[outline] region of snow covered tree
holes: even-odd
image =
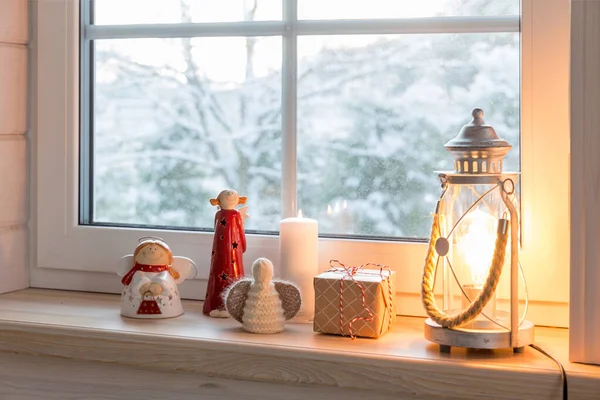
[[[492,34],[454,34],[386,35],[357,46],[349,36],[347,43],[328,46],[299,61],[298,94],[298,160],[299,204],[306,214],[319,219],[321,232],[335,234],[424,237],[428,234],[431,213],[440,191],[435,171],[452,169],[452,160],[443,147],[469,121],[472,107],[483,107],[486,121],[515,147],[507,159],[505,168],[518,170],[519,116],[519,35],[514,33]],[[239,81],[223,82],[208,78],[205,66],[220,55],[201,51],[212,38],[167,39],[172,50],[160,65],[137,60],[118,48],[98,44],[95,63],[105,78],[97,80],[95,103],[95,190],[96,220],[151,225],[211,228],[214,211],[207,200],[228,186],[249,197],[251,210],[248,229],[276,230],[280,219],[281,165],[281,70],[260,74],[255,71],[257,49],[263,38],[226,38],[228,48],[243,52],[243,73]],[[470,15],[519,13],[512,3],[448,0],[448,6]],[[246,2],[244,19],[252,21],[258,7],[255,0]],[[190,11],[181,0],[182,22],[190,21]]]

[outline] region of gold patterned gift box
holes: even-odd
[[[315,300],[315,312],[313,330],[322,333],[373,338],[378,338],[390,329],[396,318],[395,295],[395,272],[387,269],[364,269],[360,267],[350,268],[333,268],[319,275],[314,278]]]

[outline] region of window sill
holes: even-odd
[[[314,334],[310,324],[290,323],[283,333],[275,335],[257,335],[245,333],[236,321],[207,318],[201,314],[201,302],[185,301],[186,314],[176,319],[150,321],[125,319],[119,316],[119,296],[113,295],[31,289],[0,295],[0,351],[12,353],[111,363],[165,371],[189,371],[218,378],[291,384],[304,384],[365,390],[383,397],[405,395],[415,398],[495,399],[561,399],[561,381],[557,365],[529,347],[523,354],[513,354],[510,350],[490,352],[453,349],[452,355],[440,354],[437,346],[426,341],[422,334],[423,319],[400,317],[395,329],[378,340],[356,339]],[[600,384],[600,367],[568,363],[568,333],[566,329],[536,328],[536,343],[560,360],[568,373],[570,399],[597,399]]]

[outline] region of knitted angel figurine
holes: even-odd
[[[242,278],[229,287],[224,294],[225,304],[230,315],[239,322],[241,322],[244,330],[254,333],[277,333],[283,331],[285,322],[297,314],[301,305],[301,297],[299,289],[292,283],[279,280],[273,280],[273,265],[269,259],[259,258],[252,264],[252,272],[253,278]]]
[[[214,220],[214,235],[208,284],[205,300],[203,307],[203,313],[212,317],[229,317],[223,303],[222,294],[231,283],[244,275],[243,254],[246,250],[246,244],[243,221],[247,216],[246,211],[248,207],[236,208],[239,204],[245,204],[247,197],[240,197],[237,191],[229,189],[220,192],[216,199],[210,199],[211,205],[219,207]]]
[[[177,285],[185,280],[196,276],[197,269],[192,260],[184,257],[174,257],[170,249],[161,238],[146,237],[140,239],[133,255],[127,255],[120,259],[117,267],[118,275],[123,277],[122,282],[124,286],[121,298],[121,315],[132,318],[148,318],[152,319],[176,317],[182,314],[183,310]]]

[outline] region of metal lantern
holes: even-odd
[[[517,352],[533,342],[534,325],[525,319],[519,316],[519,210],[516,193],[518,172],[503,172],[503,158],[512,147],[508,142],[498,137],[494,129],[483,121],[483,111],[477,108],[472,111],[473,121],[464,126],[456,138],[449,141],[445,146],[455,160],[453,172],[439,172],[442,192],[433,217],[433,223],[422,283],[422,298],[425,309],[430,318],[425,323],[425,338],[439,344],[441,351],[449,352],[452,346],[485,349],[512,348]],[[441,273],[442,283],[443,308],[436,306],[434,294],[436,279]],[[510,290],[509,295],[499,299],[497,292],[502,280]]]

